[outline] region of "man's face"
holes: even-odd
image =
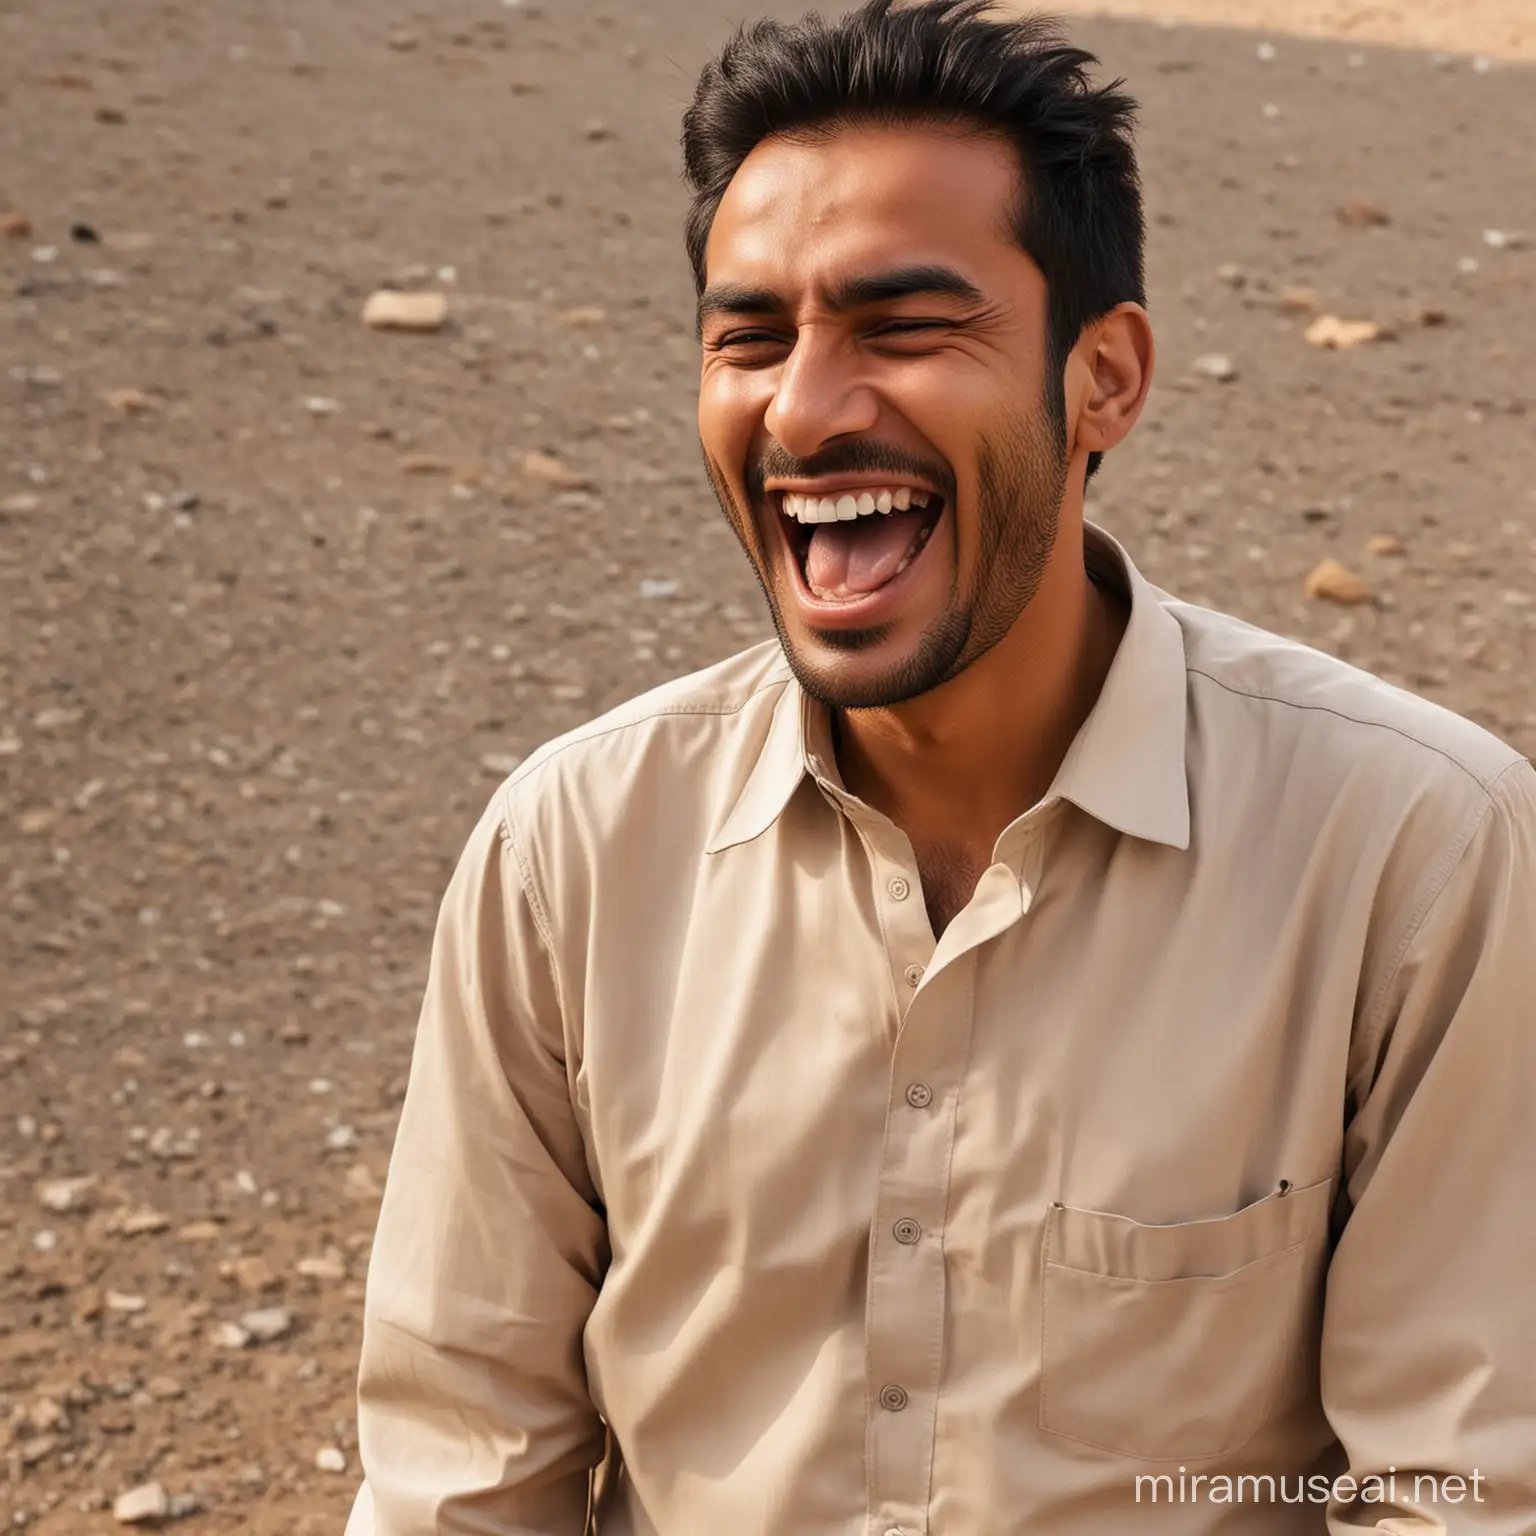
[[[1002,639],[1035,594],[1054,547],[1068,472],[1060,380],[1047,380],[1045,282],[1009,231],[1019,183],[1017,155],[998,139],[935,128],[845,128],[824,141],[766,140],[744,161],[719,205],[707,245],[699,422],[705,458],[720,504],[756,570],[790,664],[807,692],[838,708],[889,706],[937,688]]]

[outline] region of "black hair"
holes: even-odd
[[[1087,74],[1098,58],[1069,44],[1060,22],[1048,16],[995,16],[992,0],[929,0],[898,8],[895,0],[871,0],[836,21],[812,13],[791,24],[768,18],[741,27],[702,72],[682,124],[684,175],[694,199],[686,221],[686,243],[697,292],[704,291],[706,245],[714,216],[729,183],[752,150],[768,137],[813,134],[855,124],[952,124],[998,135],[1014,145],[1021,162],[1020,198],[1012,220],[1018,243],[1041,269],[1048,291],[1047,344],[1050,396],[1062,411],[1060,375],[1085,326],[1127,300],[1145,304],[1144,217],[1132,132],[1137,108],[1118,80],[1096,87]],[[1095,473],[1103,455],[1093,454],[1087,472]]]

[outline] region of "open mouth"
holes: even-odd
[[[919,559],[944,513],[944,498],[925,488],[893,484],[828,489],[826,494],[774,492],[769,501],[778,510],[788,546],[807,594],[818,604],[851,606],[864,603],[890,585]]]

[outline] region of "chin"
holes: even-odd
[[[960,624],[944,623],[903,644],[887,630],[834,631],[827,635],[791,636],[776,617],[776,625],[789,666],[806,694],[833,710],[891,708],[931,692],[955,675],[956,663],[964,636],[963,614]]]

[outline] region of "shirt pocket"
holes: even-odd
[[[1148,1227],[1121,1216],[1052,1205],[1045,1229],[1039,1426],[1047,1432],[1127,1457],[1146,1460],[1198,1460],[1231,1454],[1255,1436],[1293,1397],[1317,1348],[1316,1330],[1332,1179],[1298,1189],[1283,1188],[1226,1218]]]

